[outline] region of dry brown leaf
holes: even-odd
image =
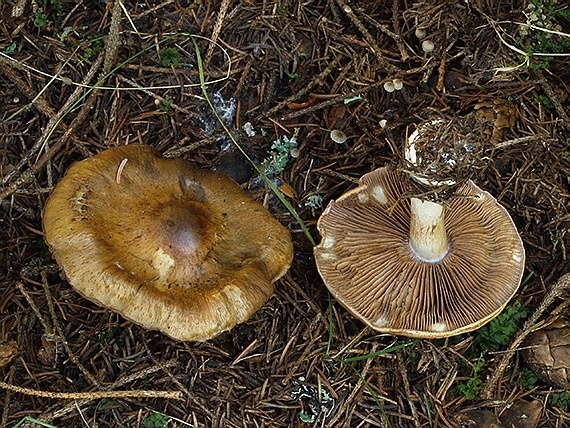
[[[0,342],[0,368],[10,363],[18,351],[18,344],[14,341],[7,341],[3,342]]]

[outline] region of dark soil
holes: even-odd
[[[522,339],[538,322],[551,323],[567,316],[567,299],[548,294],[558,279],[570,270],[568,261],[570,213],[569,18],[554,1],[532,1],[545,7],[537,22],[526,0],[422,3],[400,0],[376,2],[314,1],[122,1],[7,0],[0,3],[0,377],[0,426],[38,425],[29,418],[58,427],[302,427],[456,427],[469,409],[486,409],[501,417],[514,402],[538,401],[539,427],[561,427],[570,422],[568,393],[532,376],[521,357]],[[135,142],[153,146],[165,156],[182,156],[205,168],[229,173],[291,231],[296,257],[288,274],[276,283],[276,294],[251,320],[205,343],[179,343],[155,331],[148,331],[82,298],[66,281],[43,239],[41,216],[46,198],[71,164],[108,148]],[[330,297],[315,268],[311,243],[293,217],[236,150],[202,96],[192,33],[202,55],[208,94],[244,151],[266,170],[293,205],[317,242],[316,221],[327,203],[353,187],[361,175],[383,165],[401,166],[402,144],[417,125],[440,116],[459,121],[482,148],[469,176],[508,209],[527,248],[524,281],[513,301],[505,340],[489,345],[478,331],[434,342],[372,332]],[[271,145],[285,137],[297,140],[297,158]],[[331,141],[330,130],[342,130],[348,138],[342,145]],[[404,88],[387,93],[384,83],[401,79]],[[179,393],[171,398],[145,396],[145,390]],[[434,44],[433,52],[424,52],[417,30]],[[529,28],[527,34],[520,30],[526,21],[559,34]],[[532,56],[526,64],[523,52],[567,54],[556,56]],[[248,122],[256,132],[250,138],[243,128]],[[155,412],[171,417],[168,426]],[[397,345],[378,356],[368,355]]]

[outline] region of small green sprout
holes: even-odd
[[[164,113],[170,113],[172,109],[172,105],[173,101],[171,97],[170,96],[166,96],[162,102],[161,109]]]
[[[521,371],[521,375],[519,379],[519,384],[523,387],[527,389],[533,389],[536,385],[538,379],[535,373],[531,370],[527,368],[523,368]]]
[[[34,21],[34,25],[39,28],[48,27],[46,26],[51,25],[51,21],[50,21],[45,13],[40,9],[39,9],[35,12]]]
[[[550,99],[547,96],[543,95],[539,95],[533,98],[534,102],[542,104],[546,109],[548,112],[552,112],[555,108],[553,104]]]
[[[483,382],[480,376],[480,374],[485,362],[481,356],[477,361],[473,367],[472,372],[472,376],[464,382],[458,382],[456,386],[457,391],[464,395],[467,400],[473,400],[479,396],[481,386]]]
[[[161,413],[155,412],[143,420],[143,428],[167,428],[171,420],[171,418]]]
[[[91,42],[85,50],[82,56],[83,60],[86,61],[100,53],[103,47],[103,43],[101,39],[100,38],[98,39],[92,40]]]
[[[164,67],[170,67],[168,66],[178,67],[182,56],[179,51],[175,48],[170,47],[160,51],[161,63]]]
[[[512,306],[508,307],[494,319],[479,329],[476,337],[475,342],[483,352],[491,351],[495,351],[507,345],[516,332],[520,324],[527,316],[527,310],[522,307],[521,303],[517,301]]]
[[[552,393],[550,396],[549,400],[551,405],[554,406],[558,407],[562,409],[565,409],[570,407],[570,393],[566,391],[564,391],[560,393]]]
[[[4,53],[9,55],[10,54],[14,53],[17,47],[17,43],[18,42],[14,41],[4,49]]]

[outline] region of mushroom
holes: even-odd
[[[425,53],[431,53],[435,48],[435,44],[430,40],[424,40],[421,45],[422,49]]]
[[[497,416],[492,412],[488,410],[482,409],[473,409],[461,413],[457,415],[457,422],[459,422],[459,426],[463,428],[506,428],[501,422]]]
[[[537,428],[539,425],[543,410],[543,403],[539,400],[528,401],[523,399],[519,399],[511,403],[509,402],[500,416],[501,423],[507,428]]]
[[[421,40],[427,36],[427,32],[426,29],[417,27],[415,30],[415,33],[414,33],[417,38]]]
[[[487,192],[483,191],[470,180],[464,178],[459,185],[454,177],[463,177],[474,164],[472,153],[476,150],[476,144],[462,134],[460,123],[437,118],[422,125],[408,138],[405,148],[406,174],[384,167],[364,175],[360,180],[360,186],[344,194],[325,209],[317,224],[323,240],[315,249],[317,267],[328,289],[351,313],[374,329],[383,332],[421,338],[442,338],[474,330],[498,315],[518,289],[524,268],[525,255],[522,241],[512,220],[505,209]],[[419,192],[433,197],[414,196]]]
[[[384,167],[363,175],[359,185],[328,205],[317,223],[322,239],[314,251],[318,270],[330,292],[349,312],[372,328],[381,332],[421,338],[442,338],[474,330],[498,315],[517,290],[524,269],[524,248],[515,226],[505,209],[489,194],[470,181],[458,186],[453,197],[445,205],[410,197],[410,180],[407,174]]]
[[[557,387],[570,390],[570,320],[561,320],[555,322],[546,328],[543,328],[533,332],[526,340],[523,356],[524,360],[529,366],[538,376],[542,380]]]
[[[46,204],[43,219],[45,239],[72,286],[86,298],[113,310],[145,328],[159,330],[177,340],[206,340],[245,321],[267,301],[274,291],[272,284],[287,272],[293,257],[291,238],[287,230],[233,181],[225,175],[201,169],[181,158],[165,159],[148,146],[133,144],[103,151],[97,155],[74,164],[55,188]]]
[[[394,79],[392,82],[395,90],[400,90],[402,89],[404,85],[402,80],[400,79]]]
[[[395,86],[393,82],[394,81],[388,81],[384,83],[383,87],[386,92],[391,93],[395,91]]]
[[[346,142],[347,138],[346,134],[343,131],[334,129],[336,130],[331,130],[330,137],[334,142],[338,144],[342,144]]]

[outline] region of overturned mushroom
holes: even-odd
[[[405,153],[407,174],[384,167],[366,174],[360,180],[360,185],[329,204],[317,223],[322,239],[315,249],[316,264],[325,284],[338,301],[359,319],[378,331],[420,338],[442,338],[474,330],[498,315],[518,289],[524,268],[524,247],[513,222],[504,208],[488,193],[480,189],[469,179],[458,185],[453,177],[458,171],[441,170],[436,162],[427,161],[425,152],[417,152],[417,142],[430,142],[428,128],[451,126],[441,119],[418,128],[407,141]],[[453,191],[447,201],[415,196],[419,186],[428,193],[437,194],[434,190],[451,187]],[[467,144],[459,138],[461,145]]]
[[[492,196],[469,181],[457,188],[454,197],[444,205],[407,197],[410,193],[409,176],[385,167],[364,175],[360,180],[360,185],[329,204],[318,221],[318,226],[322,239],[315,251],[317,267],[326,285],[335,298],[353,314],[372,328],[382,332],[422,338],[441,338],[473,330],[494,318],[504,308],[519,286],[524,266],[524,249],[514,224],[506,211]]]
[[[43,221],[46,240],[73,287],[87,298],[113,310],[145,328],[159,330],[178,340],[206,340],[246,320],[267,301],[273,292],[272,284],[288,270],[293,257],[291,239],[287,230],[227,176],[197,168],[193,163],[179,158],[167,159],[160,157],[149,147],[141,145],[128,145],[104,151],[93,157],[74,164],[56,187],[46,204]]]

